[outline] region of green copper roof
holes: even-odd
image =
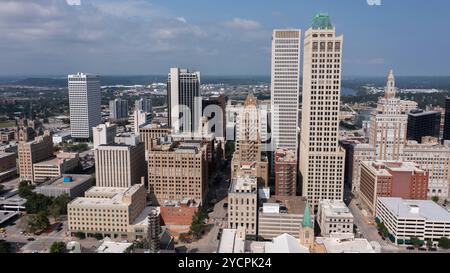
[[[302,227],[308,227],[313,228],[312,222],[311,219],[311,215],[310,206],[309,202],[307,202],[305,207],[303,216]]]
[[[312,28],[315,29],[332,29],[333,27],[330,17],[327,13],[319,13],[315,15],[312,22]]]

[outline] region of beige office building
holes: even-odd
[[[297,239],[300,239],[300,232],[305,208],[307,204],[306,198],[298,196],[271,196],[263,205],[259,210],[258,217],[258,235],[262,237],[266,240],[270,240],[281,235],[286,233],[289,234]]]
[[[320,227],[322,236],[327,236],[339,234],[349,234],[353,235],[353,222],[354,218],[352,214],[349,209],[343,201],[333,200],[320,200],[319,205],[317,221]]]
[[[258,101],[251,93],[246,99],[244,106],[238,112],[236,124],[236,147],[231,164],[232,174],[232,178],[241,175],[253,175],[258,177],[259,181],[268,187],[268,160],[261,155],[261,140],[262,128],[261,119],[262,121],[261,113],[258,107]]]
[[[338,146],[339,136],[339,122],[343,42],[343,36],[337,36],[328,14],[319,14],[314,17],[312,27],[305,32],[304,57],[303,96],[300,149],[300,170],[303,181],[303,193],[315,208],[321,199],[342,200],[344,192],[344,173],[345,151]]]
[[[257,176],[244,175],[246,176],[239,176],[233,179],[232,184],[229,189],[228,196],[228,228],[232,229],[236,229],[240,227],[245,228],[247,235],[256,235],[257,229],[258,199]]]
[[[144,143],[139,143],[136,145],[112,144],[108,145],[101,145],[96,149],[94,151],[96,167],[96,185],[100,187],[118,187],[127,188],[135,184],[140,184],[145,178],[145,158]]]
[[[56,158],[54,158],[37,163],[33,164],[33,173],[35,182],[43,182],[52,178],[60,177],[63,174],[69,172],[73,170],[78,166],[79,162],[79,157],[78,153],[68,153],[62,152],[57,154]]]
[[[85,197],[76,198],[68,204],[68,232],[73,233],[81,232],[88,235],[97,233],[114,238],[126,238],[130,240],[147,237],[148,227],[148,216],[152,207],[146,207],[146,191],[144,185],[140,184],[136,184],[128,188],[102,187],[93,187],[85,192]]]
[[[149,152],[148,163],[148,190],[160,205],[166,200],[175,201],[186,199],[192,199],[203,200],[206,196],[207,188],[208,166],[206,158],[206,146],[201,142],[185,144],[182,142],[171,142],[169,139],[167,143],[160,143]]]
[[[139,135],[141,142],[145,143],[146,159],[148,156],[148,151],[151,150],[154,145],[156,140],[162,137],[165,137],[169,135],[171,131],[169,127],[163,126],[157,123],[153,122],[152,123],[142,126],[139,129]]]
[[[33,164],[37,163],[52,157],[53,155],[53,142],[49,132],[47,130],[42,136],[36,137],[34,141],[24,142],[19,142],[18,147],[18,159],[19,167],[20,179],[34,182]]]

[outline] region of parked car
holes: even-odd
[[[26,240],[28,241],[35,241],[35,238],[31,237]]]
[[[407,250],[415,250],[415,248],[411,246],[409,246],[408,245]]]
[[[430,251],[434,251],[432,252],[438,251],[436,250],[438,249],[433,247],[428,250]]]
[[[427,249],[423,247],[421,247],[420,246],[419,251],[426,251]]]

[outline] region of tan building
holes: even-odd
[[[228,228],[232,229],[236,229],[240,227],[245,228],[247,235],[257,235],[258,196],[257,177],[255,176],[245,175],[234,178],[230,187],[228,194]]]
[[[98,149],[94,150],[96,170],[96,185],[100,187],[118,187],[127,188],[135,184],[140,184],[145,178],[145,158],[144,143],[139,143],[136,145],[114,144],[106,145],[99,145]]]
[[[17,173],[16,162],[17,164],[17,157],[16,153],[0,152],[0,182],[15,176]]]
[[[139,127],[139,134],[141,142],[145,143],[145,148],[146,154],[151,150],[157,140],[157,139],[168,136],[169,135],[171,131],[169,127],[162,126],[156,122],[152,122],[152,123]]]
[[[294,152],[286,149],[278,149],[275,154],[275,195],[284,196],[295,196],[297,191],[297,160]]]
[[[241,175],[254,175],[266,186],[268,186],[268,159],[261,156],[261,135],[262,133],[261,114],[258,108],[258,100],[251,94],[249,94],[243,106],[238,113],[236,125],[236,130],[237,134],[236,139],[236,147],[231,164],[232,172],[232,178]]]
[[[81,232],[90,235],[98,233],[113,238],[126,238],[130,240],[147,237],[148,220],[148,216],[152,208],[146,206],[146,191],[143,184],[136,184],[128,188],[102,187],[93,187],[85,192],[85,197],[77,198],[72,201],[68,204],[68,231],[71,233]]]
[[[272,239],[285,233],[292,235],[297,239],[300,239],[300,231],[306,204],[306,200],[304,197],[288,196],[271,196],[263,205],[259,210],[258,217],[258,235],[267,240]]]
[[[349,209],[343,201],[335,200],[320,200],[319,205],[317,221],[320,227],[322,236],[328,236],[338,234],[349,234],[353,235],[353,216]]]
[[[47,130],[42,136],[36,137],[34,141],[26,142],[20,142],[18,145],[18,158],[20,178],[22,180],[27,180],[33,182],[34,178],[33,168],[33,164],[37,163],[52,157],[53,155],[53,145],[52,138]]]
[[[57,154],[56,158],[54,158],[37,163],[33,164],[33,173],[35,182],[43,182],[52,178],[60,177],[63,174],[69,172],[73,170],[78,166],[79,162],[79,155],[76,153],[67,153],[63,152]]]
[[[160,205],[166,200],[173,201],[188,199],[204,200],[206,196],[207,188],[208,166],[206,158],[206,146],[201,142],[185,144],[182,142],[173,142],[169,139],[166,139],[167,142],[161,142],[149,152],[148,163],[148,190]]]
[[[318,206],[319,201],[323,199],[342,200],[344,193],[344,172],[345,152],[339,145],[339,120],[343,48],[344,36],[337,36],[335,27],[331,23],[329,16],[321,13],[314,16],[312,27],[305,32],[304,51],[302,113],[300,147],[300,159],[299,166],[303,181],[303,189],[302,193],[314,207]]]

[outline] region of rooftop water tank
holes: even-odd
[[[65,183],[69,183],[73,181],[72,177],[70,176],[66,176],[63,178],[63,182]]]

